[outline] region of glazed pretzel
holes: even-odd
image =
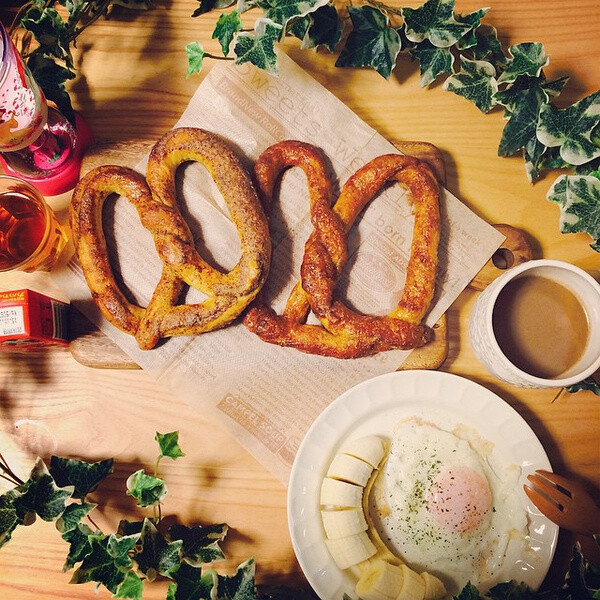
[[[71,224],[76,249],[89,287],[96,303],[105,317],[118,328],[135,336],[141,349],[152,349],[161,337],[203,333],[226,325],[239,315],[260,290],[267,276],[270,263],[271,247],[266,217],[249,177],[228,145],[214,134],[195,128],[180,128],[169,132],[153,147],[148,162],[146,180],[133,170],[115,166],[98,167],[86,175],[75,188],[71,205]],[[206,263],[195,248],[192,235],[178,208],[175,190],[175,170],[184,161],[197,161],[205,166],[213,178],[230,210],[231,217],[240,235],[242,255],[236,266],[225,274]],[[130,303],[116,284],[110,265],[102,223],[102,207],[107,197],[115,192],[128,199],[136,208],[143,226],[150,231],[158,254],[163,263],[162,275],[146,309]],[[185,283],[207,295],[207,299],[199,304],[176,305]]]
[[[270,207],[276,180],[284,169],[290,166],[299,166],[307,175],[311,204],[311,219],[314,229],[307,241],[301,271],[301,279],[292,290],[282,315],[278,315],[258,299],[243,320],[249,329],[268,342],[297,348],[301,351],[340,358],[355,358],[394,348],[408,349],[424,345],[431,337],[431,330],[420,324],[433,298],[440,228],[439,207],[439,188],[434,175],[426,164],[411,157],[396,155],[385,155],[374,159],[355,173],[345,184],[335,206],[331,209],[331,184],[321,157],[315,147],[299,142],[282,142],[267,149],[255,165],[255,175],[264,205]],[[404,291],[397,307],[388,316],[371,316],[358,314],[335,297],[335,286],[347,259],[346,235],[365,206],[388,180],[398,181],[409,189],[415,221],[413,238]],[[323,326],[306,324],[306,319],[311,309]]]

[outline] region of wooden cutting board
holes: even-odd
[[[71,337],[70,350],[75,360],[89,367],[108,369],[140,369],[138,365],[109,338],[102,333],[85,317],[77,310],[73,308],[71,320]],[[140,161],[141,157],[148,153],[155,141],[135,140],[126,142],[98,141],[87,153],[82,166],[82,175],[97,166],[111,164],[133,167]],[[405,369],[437,369],[442,365],[448,354],[448,341],[446,317],[444,314],[434,327],[434,339],[424,347],[414,350],[400,368]],[[446,178],[445,165],[441,151],[432,144],[424,142],[397,142],[393,144],[402,152],[425,161],[430,165],[440,182],[445,186]]]

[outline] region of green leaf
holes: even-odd
[[[218,582],[217,595],[219,599],[226,600],[258,600],[254,579],[255,571],[255,563],[254,558],[251,558],[238,566],[236,573],[232,576],[226,576],[218,575]]]
[[[61,536],[65,541],[69,543],[69,551],[63,569],[64,572],[74,567],[75,564],[84,560],[88,555],[92,553],[92,546],[89,537],[94,536],[102,535],[100,531],[95,532],[89,527],[83,524],[79,524],[75,528],[65,532]]]
[[[20,25],[27,30],[32,32],[35,38],[39,42],[40,48],[37,54],[47,54],[66,61],[68,67],[73,69],[73,63],[69,48],[67,24],[56,10],[50,6],[47,6],[42,9],[34,7],[27,11],[21,20]]]
[[[218,39],[224,56],[228,55],[230,46],[236,33],[242,29],[242,23],[238,11],[234,10],[230,14],[222,13],[217,22],[212,35],[212,39]]]
[[[18,514],[25,519],[27,514],[35,513],[46,521],[52,521],[58,518],[65,509],[66,503],[73,493],[73,486],[59,487],[56,483],[42,460],[38,458],[31,472],[29,480],[22,486],[23,494],[17,497],[14,504]]]
[[[86,503],[78,504],[74,503],[68,505],[56,523],[56,527],[59,532],[64,533],[74,530],[78,526],[82,519],[98,506],[92,503]]]
[[[295,589],[284,586],[272,586],[263,584],[257,586],[258,597],[262,600],[319,600],[318,596],[311,590]],[[348,600],[352,599],[345,593],[343,599]]]
[[[503,131],[498,151],[498,156],[509,156],[525,146],[531,140],[536,138],[536,130],[538,118],[541,108],[547,101],[547,96],[539,86],[521,90],[517,101],[511,101],[510,105],[506,104],[507,101],[500,91],[496,96],[496,100],[505,106],[510,106],[510,117]]]
[[[345,45],[335,64],[340,67],[372,67],[383,77],[389,78],[394,67],[400,48],[400,37],[398,31],[389,25],[389,20],[386,14],[380,10],[369,6],[355,7],[350,6],[348,9],[354,28],[349,35]]]
[[[237,0],[198,0],[200,6],[193,12],[192,17],[196,17],[206,13],[213,9],[213,8],[218,9],[226,8],[234,4]]]
[[[444,83],[443,89],[453,92],[470,100],[484,113],[488,112],[496,103],[494,96],[498,90],[498,86],[495,76],[496,72],[494,66],[490,63],[486,61],[474,61],[461,57],[461,70],[455,75],[449,77]]]
[[[174,578],[175,582],[169,585],[167,600],[214,600],[213,590],[217,585],[217,576],[215,570],[209,570],[203,575],[201,569],[192,567],[186,563],[182,563],[179,570],[175,573]]]
[[[337,9],[332,4],[327,4],[314,12],[301,19],[295,20],[288,28],[289,32],[302,40],[302,49],[315,48],[322,46],[327,47],[331,53],[334,51],[342,36],[344,25],[338,14]]]
[[[129,570],[132,565],[132,560],[128,554],[134,549],[140,539],[140,534],[135,534],[128,536],[119,536],[112,534],[108,539],[107,548],[107,552],[114,560],[115,566],[123,570]]]
[[[209,563],[226,558],[224,554],[219,546],[219,542],[223,540],[227,534],[228,528],[226,524],[216,524],[204,526],[187,527],[179,524],[175,524],[169,530],[169,536],[171,540],[182,540],[182,558],[189,564],[195,567],[199,567],[203,564]]]
[[[401,12],[405,23],[406,35],[412,42],[421,42],[427,38],[435,47],[449,47],[454,44],[472,29],[471,25],[457,21],[454,17],[455,0],[429,0],[418,9],[402,8]]]
[[[174,459],[185,456],[178,443],[179,431],[174,431],[169,433],[163,434],[156,432],[155,439],[158,442],[160,450],[160,458],[167,457]]]
[[[600,90],[569,107],[562,109],[557,109],[551,106],[545,106],[541,109],[537,131],[537,137],[545,145],[551,147],[560,146],[560,155],[567,162],[574,165],[580,165],[600,156],[600,147],[591,140],[592,131],[600,122]]]
[[[142,468],[129,477],[126,482],[127,490],[127,494],[137,499],[137,505],[141,507],[146,507],[158,504],[167,494],[167,488],[163,480],[159,478],[151,476],[145,474]]]
[[[519,103],[527,101],[527,95],[537,90],[543,92],[546,104],[551,99],[557,97],[561,92],[569,77],[564,77],[551,81],[547,81],[543,75],[539,77],[519,76],[515,81],[503,90],[496,93],[495,98],[498,104],[501,104],[505,109],[505,116],[512,114]]]
[[[158,574],[172,578],[179,568],[181,563],[181,557],[180,555],[183,542],[179,540],[172,542],[168,542],[162,534],[158,532],[155,525],[148,519],[146,519],[142,528],[141,537],[142,550],[135,555],[135,559],[138,564],[140,571],[145,574],[149,581],[153,581]]]
[[[267,19],[261,18],[256,20],[254,33],[244,32],[240,33],[237,37],[234,52],[236,56],[235,63],[240,64],[248,62],[272,74],[278,74],[277,59],[274,46],[279,39],[284,28],[279,24]]]
[[[469,47],[468,51],[475,60],[486,60],[492,63],[499,70],[504,70],[506,63],[506,58],[504,55],[501,44],[497,36],[497,31],[494,27],[487,25],[482,25],[473,31],[477,43],[473,46]]]
[[[113,472],[114,459],[110,459],[94,462],[89,462],[81,460],[70,459],[52,456],[50,464],[50,472],[59,486],[73,485],[75,489],[73,495],[74,498],[84,498],[89,493],[93,492],[105,478]]]
[[[458,596],[454,596],[455,600],[479,600],[479,594],[477,588],[468,582],[461,591]]]
[[[11,539],[12,533],[18,525],[23,523],[23,519],[19,517],[15,504],[15,499],[21,494],[15,489],[8,491],[0,496],[0,548]]]
[[[421,73],[420,83],[421,87],[425,87],[432,83],[441,73],[453,73],[454,55],[446,48],[438,48],[434,46],[427,40],[418,44],[410,53],[418,59],[420,63],[420,75]]]
[[[510,581],[497,584],[488,591],[486,595],[492,600],[533,600],[536,594],[523,582],[517,584],[515,581]]]
[[[590,391],[599,396],[600,396],[600,385],[591,377],[590,377],[578,383],[572,385],[565,388],[569,393],[575,393],[582,390]]]
[[[304,17],[329,3],[329,0],[256,0],[253,4],[263,9],[265,18],[279,24],[285,29],[288,23],[291,19]]]
[[[563,175],[558,177],[547,193],[547,199],[560,205],[561,212],[559,222],[561,232],[566,233],[586,232],[590,235],[597,245],[600,240],[600,179],[593,176],[579,175]]]
[[[478,40],[476,36],[475,30],[480,26],[481,20],[487,13],[491,9],[487,8],[483,8],[465,15],[456,15],[456,19],[459,23],[463,23],[471,28],[456,44],[458,49],[466,49],[478,45]]]
[[[28,59],[27,64],[34,78],[43,91],[46,99],[55,103],[62,114],[68,119],[71,124],[75,124],[75,114],[68,94],[64,85],[67,80],[75,78],[75,74],[71,71],[57,64],[54,59],[36,54],[34,54]]]
[[[107,536],[100,534],[98,535],[90,535],[88,538],[91,548],[91,552],[84,558],[82,563],[73,574],[70,583],[79,584],[93,581],[103,585],[115,595],[119,587],[123,582],[129,569],[120,565],[124,560],[121,555],[114,556],[115,551],[125,550],[129,543],[123,543],[123,545],[115,548],[113,543],[109,551],[109,544],[111,540],[115,538],[114,534]]]
[[[124,598],[134,600],[142,600],[143,586],[142,581],[136,573],[129,571],[122,583],[118,586],[116,594],[113,596],[116,598]]]
[[[192,75],[201,71],[203,64],[203,60],[205,53],[202,46],[197,42],[191,42],[185,46],[186,53],[188,58],[188,67],[186,77],[190,77]]]
[[[520,75],[527,75],[533,77],[539,77],[543,68],[549,64],[549,59],[546,55],[543,44],[527,42],[511,46],[508,51],[513,58],[507,62],[505,70],[498,79],[498,83],[510,83],[515,81]]]
[[[145,520],[139,521],[133,521],[121,520],[118,525],[117,534],[124,536],[135,534],[140,534],[142,530]]]

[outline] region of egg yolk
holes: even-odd
[[[492,496],[488,481],[482,475],[467,467],[459,466],[453,466],[439,473],[429,489],[427,501],[429,514],[445,529],[459,533],[468,533],[477,529],[491,509],[492,505]]]

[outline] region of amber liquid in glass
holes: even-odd
[[[50,267],[64,246],[64,235],[53,214],[40,200],[19,191],[9,191],[0,193],[0,271],[15,269],[30,271],[37,269],[46,269]]]

